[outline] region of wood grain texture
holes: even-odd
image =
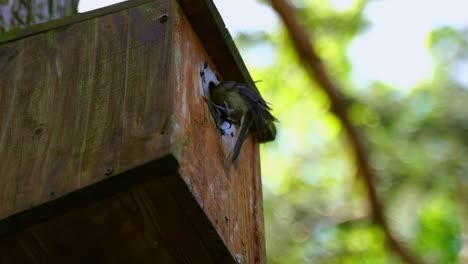
[[[197,16],[184,16],[190,1],[181,1],[182,8],[173,0],[156,0],[110,14],[63,24],[59,27],[51,27],[41,33],[0,44],[0,70],[6,73],[0,80],[0,204],[0,255],[0,262],[9,263],[17,257],[27,263],[63,263],[66,254],[81,262],[107,263],[234,263],[236,258],[241,263],[265,263],[265,250],[258,144],[250,136],[245,142],[237,163],[230,164],[228,156],[236,140],[235,136],[220,135],[207,108],[202,91],[200,70],[205,61],[223,78],[241,77],[246,74],[232,59],[239,54],[227,55],[208,48],[226,40],[213,38],[199,39],[199,30],[190,25],[205,25],[195,20],[211,20],[212,10],[195,8]],[[172,171],[158,172],[157,166],[141,171],[149,163],[166,162],[165,157],[173,157],[177,162]],[[118,178],[133,179],[140,184],[126,184]],[[144,180],[152,171],[159,175],[154,179]],[[219,23],[207,29],[219,31]],[[97,188],[108,183],[109,188]],[[167,20],[158,19],[166,14]],[[78,247],[82,253],[73,252]]]
[[[141,263],[199,263],[216,264],[220,263],[235,264],[234,260],[226,248],[216,251],[208,250],[201,239],[197,229],[192,228],[191,221],[180,207],[191,208],[199,214],[204,215],[194,199],[187,200],[182,204],[178,203],[179,193],[189,193],[186,186],[178,175],[175,174],[177,167],[155,170],[155,166],[164,166],[164,164],[149,165],[145,169],[139,168],[131,170],[116,178],[123,177],[134,179],[143,176],[143,180],[131,185],[123,191],[116,193],[98,201],[92,201],[86,205],[25,229],[0,237],[0,263]],[[211,233],[215,232],[212,226],[203,231]],[[206,225],[211,226],[206,216],[204,221]],[[219,236],[217,244],[222,245]],[[105,181],[114,181],[114,179],[109,179]]]
[[[165,126],[172,110],[172,92],[167,88],[173,66],[169,55],[171,35],[170,23],[162,24],[154,17],[171,12],[171,3],[166,1],[156,1],[149,4],[54,30],[0,46],[0,67],[8,74],[2,75],[0,91],[0,176],[0,199],[2,203],[0,210],[0,219],[58,197],[149,161],[168,153],[170,132],[161,133],[172,128]]]
[[[200,70],[205,61],[209,62],[211,68],[216,69],[218,65],[214,64],[210,57],[211,50],[205,50],[192,27],[180,9],[175,28],[175,46],[176,84],[177,90],[175,104],[175,111],[177,123],[180,128],[175,131],[177,146],[175,153],[181,165],[180,172],[185,182],[191,187],[192,193],[228,246],[233,256],[240,258],[242,263],[265,263],[263,216],[258,146],[251,137],[246,140],[237,163],[231,164],[228,157],[236,138],[229,135],[221,135],[217,129],[205,103],[201,81]],[[224,72],[218,72],[221,77],[229,74]]]

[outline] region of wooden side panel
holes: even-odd
[[[128,38],[128,57],[126,95],[123,106],[125,110],[123,137],[125,141],[123,145],[121,159],[123,163],[140,164],[156,158],[164,151],[168,151],[170,144],[171,122],[173,98],[172,80],[174,72],[172,38],[173,24],[172,19],[162,22],[158,19],[164,15],[173,16],[172,1],[160,1],[144,5],[139,8],[130,9],[129,14],[130,18]]]
[[[181,174],[192,193],[212,222],[235,258],[242,263],[265,263],[264,234],[258,147],[250,137],[245,141],[238,162],[232,165],[228,160],[229,153],[234,145],[236,138],[230,135],[222,136],[216,128],[205,102],[201,83],[200,70],[205,61],[209,63],[211,68],[217,69],[209,57],[210,51],[205,49],[182,12],[179,9],[175,29],[176,61],[176,84],[177,90],[175,103],[177,126],[175,142],[181,142],[174,148],[181,164]],[[225,72],[220,72],[219,76],[224,76]]]
[[[147,170],[143,176],[141,169],[137,169],[124,177],[140,177],[151,176],[148,180],[130,187],[125,191],[52,219],[46,222],[38,224],[14,234],[0,237],[0,263],[138,263],[204,263],[209,264],[234,263],[226,249],[219,255],[214,255],[208,251],[196,230],[192,226],[191,221],[184,213],[177,201],[177,189],[188,194],[188,189],[177,174],[159,175],[153,170]],[[195,207],[197,201],[193,200],[182,205],[186,208],[190,204]]]
[[[161,23],[157,18],[164,14],[173,13],[172,2],[160,0],[114,14],[104,16],[52,30],[46,33],[25,38],[18,41],[0,45],[0,67],[2,71],[0,86],[0,219],[57,198],[70,192],[160,157],[169,152],[170,136],[170,119],[172,108],[172,91],[168,89],[172,71],[171,43],[172,37],[171,22]]]
[[[122,145],[123,121],[125,110],[122,106],[124,100],[126,85],[127,53],[128,11],[123,11],[110,16],[106,16],[93,20],[93,43],[92,70],[93,74],[89,77],[90,83],[80,91],[87,91],[87,100],[83,100],[86,104],[86,121],[81,131],[84,135],[84,143],[82,147],[82,155],[80,167],[82,174],[80,178],[81,185],[86,186],[102,178],[95,175],[97,169],[102,176],[111,172],[120,170],[119,154]]]

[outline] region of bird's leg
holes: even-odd
[[[214,108],[219,111],[223,111],[224,113],[225,109],[223,107],[214,103],[213,104]]]
[[[226,101],[224,101],[225,111],[226,109],[226,115],[229,116],[232,111],[229,107]]]
[[[231,109],[226,101],[224,101],[224,107],[216,104],[213,104],[214,107],[217,112],[217,113],[221,115],[223,120],[229,123],[229,128],[231,128],[233,123],[235,123],[235,121],[230,117],[231,113],[232,115],[233,109]]]

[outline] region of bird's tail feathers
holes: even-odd
[[[249,112],[244,118],[244,120],[242,120],[240,130],[238,135],[236,141],[235,145],[230,155],[230,161],[235,162],[239,156],[240,150],[245,140],[250,127],[251,126],[253,122],[253,118],[251,114]]]

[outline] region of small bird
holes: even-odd
[[[251,88],[248,84],[234,81],[224,81],[216,85],[210,85],[210,95],[215,111],[222,117],[220,118],[230,124],[241,125],[234,148],[231,154],[231,159],[233,162],[237,159],[244,141],[249,132],[255,137],[258,142],[264,142],[272,140],[276,137],[276,128],[274,122],[278,120],[270,113],[271,109],[268,104],[255,89]]]

